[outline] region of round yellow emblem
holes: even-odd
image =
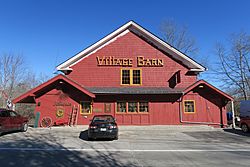
[[[64,110],[62,109],[57,109],[56,116],[60,118],[63,117],[64,113]]]

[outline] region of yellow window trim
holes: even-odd
[[[122,85],[129,86],[127,85],[134,86],[141,86],[142,84],[142,69],[140,68],[121,68],[120,75],[120,84]],[[130,72],[130,84],[123,84],[122,81],[122,71],[125,70],[129,70]],[[140,84],[133,84],[133,70],[140,70]]]
[[[92,114],[93,104],[91,101],[80,101],[80,114],[83,115],[88,115]],[[82,110],[82,103],[84,103],[85,102],[89,102],[90,104],[90,112],[88,113],[83,113]]]
[[[135,112],[130,112],[128,111],[128,106],[127,108],[127,113],[130,114],[137,114],[138,112],[138,108],[139,106],[138,105],[139,103],[135,101],[129,101],[125,102],[127,103],[127,107],[129,102],[130,103],[136,103],[136,105],[137,111]]]
[[[148,101],[139,101],[138,104],[138,113],[141,114],[149,114],[149,109],[150,111],[149,106],[149,102]],[[140,108],[139,104],[141,102],[141,103],[145,102],[143,103],[148,103],[148,112],[140,112]]]
[[[184,100],[183,103],[183,110],[185,114],[195,114],[196,112],[196,107],[195,100]],[[186,112],[185,109],[185,102],[193,102],[194,106],[194,112]]]
[[[127,102],[125,101],[117,101],[115,104],[115,113],[118,114],[126,114],[127,112]],[[126,103],[126,112],[117,112],[117,103],[120,103],[118,102],[122,102]]]
[[[118,114],[149,114],[149,105],[148,106],[148,112],[140,112],[139,109],[139,102],[135,102],[137,103],[137,112],[128,112],[128,102],[134,102],[132,101],[117,101],[115,104],[115,113]],[[117,112],[117,103],[119,102],[125,102],[126,104],[126,112]],[[147,102],[149,104],[149,102],[145,101],[139,101],[142,102]]]

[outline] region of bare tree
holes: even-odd
[[[15,90],[16,85],[19,83],[22,78],[23,74],[25,73],[24,69],[24,65],[23,58],[19,55],[8,54],[4,54],[0,56],[0,89],[2,97],[2,102],[4,97],[4,99],[10,99],[13,97]]]
[[[220,61],[220,65],[217,73],[220,78],[220,80],[228,86],[228,88],[235,97],[240,98],[242,97],[245,100],[249,99],[250,85],[250,35],[249,35],[244,32],[242,32],[235,34],[231,35],[228,47],[225,47],[225,46],[221,44],[217,44],[216,47],[216,53],[218,56]]]
[[[189,31],[187,26],[178,26],[175,22],[170,20],[166,20],[161,23],[160,29],[162,36],[163,40],[184,53],[193,57],[198,52],[198,48],[196,45],[195,39],[189,34]]]
[[[51,77],[45,74],[41,73],[38,75],[37,75],[34,73],[30,71],[28,71],[23,77],[22,81],[21,79],[20,81],[16,86],[16,88],[14,96],[15,97],[20,95],[37,86],[40,84],[44,83],[46,81]]]

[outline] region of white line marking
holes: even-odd
[[[232,149],[214,150],[205,150],[197,149],[193,150],[189,149],[185,150],[149,150],[137,149],[133,150],[127,149],[93,149],[88,149],[68,148],[70,149],[64,148],[0,148],[0,151],[77,151],[94,152],[250,152],[250,149]]]

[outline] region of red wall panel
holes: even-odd
[[[163,53],[146,42],[134,34],[130,32],[125,35],[118,38],[114,41],[87,57],[77,63],[71,67],[73,70],[68,76],[72,79],[83,85],[87,87],[120,87],[121,80],[120,75],[120,71],[122,67],[114,66],[98,66],[96,57],[111,56],[118,58],[133,58],[133,67],[127,67],[130,68],[142,68],[142,86],[147,87],[164,87],[169,85],[168,81],[176,71],[181,70],[181,83],[176,86],[179,87],[186,87],[195,82],[197,78],[195,75],[186,75],[188,69],[174,60],[168,55]],[[143,56],[146,58],[156,58],[163,59],[164,63],[164,67],[137,67],[137,56]]]
[[[79,106],[78,102],[75,101],[65,94],[63,93],[59,90],[53,89],[42,96],[36,99],[37,104],[41,104],[36,106],[35,111],[35,112],[39,112],[41,113],[39,122],[39,126],[41,124],[41,120],[45,117],[49,117],[52,119],[52,123],[59,121],[68,122],[73,108],[74,107],[78,108]],[[56,113],[58,109],[63,109],[64,111],[64,116],[62,117],[57,117]]]
[[[63,97],[59,90],[53,89],[35,100],[41,103],[41,106],[37,106],[36,111],[41,111],[41,117],[50,116],[55,121],[62,119],[68,119],[74,106],[78,109],[78,115],[77,124],[88,124],[95,114],[111,114],[116,117],[118,124],[123,125],[173,125],[180,124],[180,114],[179,116],[180,103],[176,101],[181,95],[115,95],[107,96],[96,95],[96,99],[91,99],[74,88],[67,84],[64,95]],[[74,70],[67,76],[85,87],[125,87],[120,85],[121,81],[121,67],[115,66],[98,66],[96,57],[111,56],[118,58],[133,58],[133,66],[127,68],[138,68],[142,69],[142,87],[168,87],[169,85],[168,81],[176,72],[180,70],[181,78],[181,82],[175,86],[185,88],[196,82],[197,76],[195,75],[187,74],[188,69],[181,64],[172,59],[169,55],[160,51],[143,40],[134,34],[130,32],[125,35],[118,38],[114,41],[87,57],[83,59],[71,67]],[[184,113],[183,105],[181,102],[183,121],[196,122],[206,122],[221,123],[221,114],[224,123],[226,123],[226,115],[225,110],[220,103],[220,98],[212,96],[209,92],[191,92],[184,96],[183,100],[195,100],[196,108],[196,112],[191,114]],[[145,101],[149,102],[149,113],[139,113],[135,114],[127,113],[121,114],[115,113],[115,105],[117,101]],[[164,67],[137,67],[137,56],[142,56],[145,58],[163,59],[164,63]],[[93,101],[93,113],[86,115],[81,115],[79,105],[81,101]],[[56,113],[57,107],[54,103],[58,101],[64,103],[70,103],[70,106],[64,106],[65,114],[63,118],[57,118]],[[111,104],[111,113],[104,113],[104,107],[106,102]]]
[[[182,106],[183,121],[196,122],[219,123],[218,124],[222,123],[221,122],[221,118],[222,116],[223,124],[226,124],[226,114],[225,109],[226,108],[220,107],[224,105],[220,104],[221,99],[214,97],[210,97],[208,93],[207,96],[207,97],[202,96],[198,93],[195,93],[191,92],[184,96]],[[195,113],[184,113],[184,101],[186,100],[194,100],[195,102]]]

